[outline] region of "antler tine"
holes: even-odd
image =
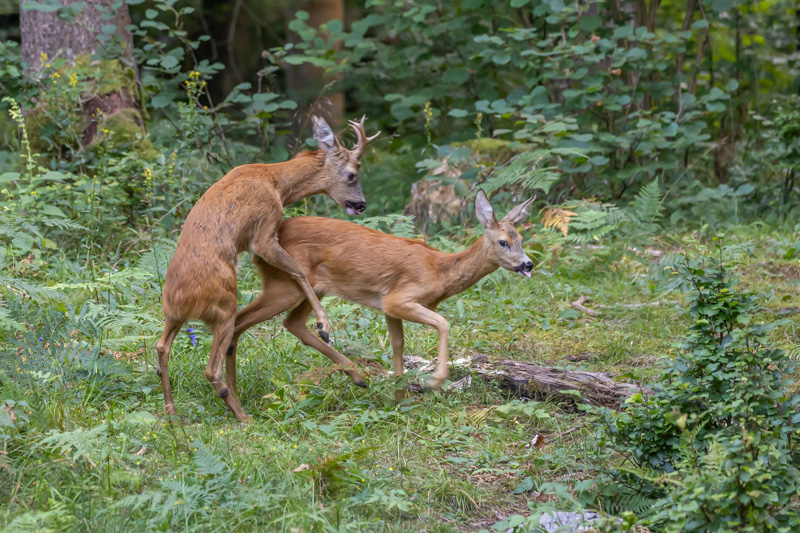
[[[366,115],[363,115],[359,121],[353,120],[348,120],[350,127],[355,131],[357,138],[357,142],[352,151],[355,153],[356,157],[360,157],[362,154],[367,144],[379,136],[381,132],[379,130],[374,136],[367,137],[364,125],[366,119]]]

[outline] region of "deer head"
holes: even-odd
[[[367,137],[364,127],[365,115],[358,121],[349,120],[349,126],[354,130],[357,137],[356,145],[350,150],[346,149],[336,137],[330,127],[324,119],[314,116],[313,123],[314,136],[320,148],[324,154],[324,166],[320,182],[322,191],[328,195],[350,215],[356,215],[362,213],[367,206],[358,179],[358,172],[361,165],[360,158],[368,142],[372,141],[380,135],[380,131],[371,137]]]
[[[514,227],[527,218],[531,204],[535,200],[535,196],[512,209],[500,222],[496,220],[493,209],[483,190],[479,190],[475,202],[475,213],[478,220],[484,227],[484,251],[491,262],[508,270],[514,271],[523,276],[531,277],[533,263],[525,253],[522,247],[522,237]]]

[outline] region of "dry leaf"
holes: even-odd
[[[558,207],[546,209],[542,217],[542,222],[545,227],[554,227],[562,232],[565,237],[568,235],[568,229],[571,218],[577,216],[577,213]]]

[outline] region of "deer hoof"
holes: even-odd
[[[318,332],[319,336],[326,344],[330,344],[330,337],[329,333],[321,329],[322,324],[318,322],[318,327],[320,328]]]
[[[360,379],[354,380],[355,385],[357,385],[357,386],[365,389],[369,387],[363,378],[358,378]]]
[[[226,354],[227,356],[231,356],[234,352],[235,348],[235,344],[231,343],[228,348]]]
[[[157,376],[161,376],[162,373],[160,368],[157,367],[156,371],[157,375]]]

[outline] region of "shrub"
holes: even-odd
[[[718,243],[720,259],[709,258],[700,263],[686,259],[680,273],[694,288],[689,314],[694,322],[676,357],[666,359],[663,374],[649,396],[635,395],[621,413],[606,412],[606,437],[611,446],[637,468],[622,466],[611,476],[655,498],[663,497],[656,520],[666,522],[668,530],[695,531],[788,531],[800,524],[796,504],[790,501],[800,488],[797,448],[800,397],[786,391],[794,365],[782,350],[770,347],[766,334],[775,324],[753,324],[753,317],[758,307],[752,295],[736,291],[722,260],[722,246]]]

